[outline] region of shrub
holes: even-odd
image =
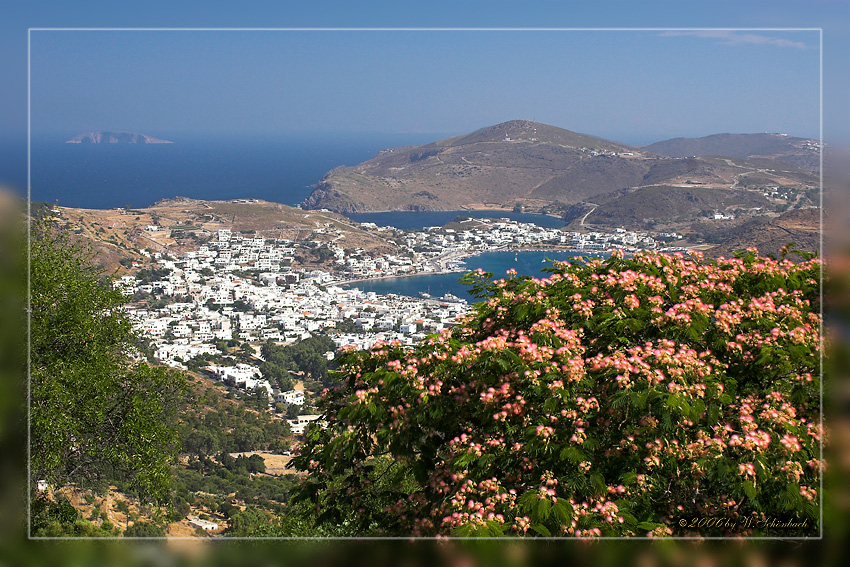
[[[127,528],[124,532],[124,537],[166,537],[165,529],[161,526],[148,522],[137,522]]]
[[[793,262],[760,257],[752,250],[731,259],[705,260],[699,255],[640,253],[633,258],[586,259],[572,264],[556,263],[546,279],[511,277],[496,281],[481,271],[464,277],[482,302],[459,324],[410,349],[397,344],[377,344],[368,352],[348,351],[340,356],[340,384],[322,395],[321,409],[328,427],[311,429],[293,464],[310,473],[294,498],[323,512],[315,521],[321,526],[345,525],[359,535],[540,535],[544,536],[817,535],[820,425],[819,385],[819,260]],[[797,522],[793,528],[770,527],[769,519]]]

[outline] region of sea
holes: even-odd
[[[447,134],[426,134],[358,133],[301,135],[288,133],[280,136],[156,136],[172,141],[172,144],[65,144],[73,135],[34,134],[31,146],[31,180],[33,200],[80,208],[147,207],[160,200],[177,196],[213,200],[256,198],[295,206],[307,197],[326,172],[340,165],[353,165],[374,157],[380,150],[404,145],[429,143]]]
[[[505,277],[508,270],[515,269],[518,274],[539,277],[548,277],[549,273],[544,270],[553,267],[553,261],[571,261],[578,256],[587,256],[587,253],[562,251],[500,251],[482,253],[466,259],[466,271],[472,271],[480,268],[493,274],[494,279]],[[438,298],[448,293],[471,302],[478,301],[459,280],[464,272],[389,278],[354,283],[347,286],[381,294],[393,294],[411,296],[420,296],[424,294]]]

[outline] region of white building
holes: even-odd
[[[218,523],[201,519],[195,516],[188,516],[188,521],[189,525],[193,527],[200,528],[206,531],[213,531],[217,530],[219,526]]]
[[[291,432],[296,435],[303,435],[309,425],[320,418],[320,415],[302,415],[293,420],[287,420],[290,426]]]
[[[285,392],[281,392],[275,395],[275,402],[297,405],[303,405],[305,402],[305,395],[303,391],[293,390]]]

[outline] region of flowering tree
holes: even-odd
[[[349,351],[341,356],[340,385],[323,394],[322,408],[327,428],[311,428],[294,464],[308,473],[297,499],[314,503],[319,523],[345,525],[355,534],[487,536],[504,535],[581,536],[745,535],[749,534],[812,535],[818,532],[820,462],[819,347],[819,260],[796,262],[760,257],[752,249],[734,259],[706,260],[699,255],[645,253],[555,264],[545,280],[514,275],[497,281],[481,270],[465,276],[482,302],[458,324],[412,348],[380,343],[367,352]]]

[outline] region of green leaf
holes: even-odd
[[[742,487],[745,494],[751,501],[755,501],[756,497],[756,490],[755,483],[751,480],[746,480],[742,483]]]
[[[546,498],[539,498],[534,515],[533,514],[534,519],[541,521],[546,521],[549,517],[551,510],[552,505],[551,501]]]
[[[598,473],[594,473],[590,475],[590,480],[596,494],[599,495],[607,493],[607,486],[602,476]]]
[[[566,525],[572,520],[572,511],[567,501],[563,498],[559,498],[557,502],[553,506],[553,513],[560,525]]]
[[[560,455],[560,460],[568,460],[573,463],[577,464],[585,460],[586,460],[586,455],[577,447],[573,445],[570,445],[561,450]]]
[[[456,537],[466,537],[470,536],[474,528],[473,524],[467,523],[468,524],[463,524],[456,527],[452,530],[452,535]]]
[[[621,474],[620,479],[623,485],[631,485],[637,483],[637,473],[631,472],[625,472]]]

